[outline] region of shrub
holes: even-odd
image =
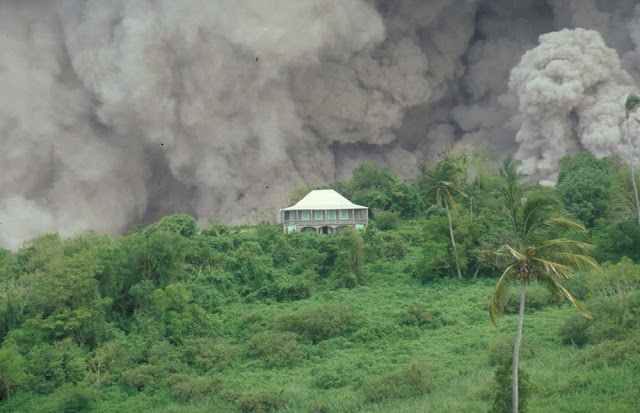
[[[399,222],[399,213],[391,211],[380,210],[375,212],[374,224],[376,228],[382,231],[386,231],[393,230],[397,229]]]
[[[422,326],[428,324],[434,324],[436,321],[432,314],[428,311],[424,305],[420,303],[411,303],[408,307],[404,312],[400,314],[400,318],[402,323],[406,325],[415,326]]]
[[[432,328],[436,328],[445,325],[453,324],[453,320],[443,314],[438,310],[430,311],[421,303],[411,303],[404,312],[400,313],[400,319],[403,325],[419,327],[428,326]]]
[[[164,371],[161,367],[147,364],[143,364],[122,372],[120,379],[120,383],[129,388],[136,391],[140,391],[146,388],[156,388],[159,384],[159,380],[163,375]]]
[[[329,413],[331,410],[329,403],[326,399],[322,398],[317,398],[312,400],[307,411],[307,413]]]
[[[317,275],[314,271],[306,270],[302,274],[291,277],[286,277],[275,285],[275,298],[279,301],[293,301],[306,299],[312,296],[314,285],[314,281]]]
[[[332,365],[321,369],[315,370],[312,372],[315,377],[314,385],[319,388],[325,390],[339,388],[358,382],[358,377],[354,374],[353,367],[349,365],[342,365],[336,366]]]
[[[283,398],[279,394],[275,394],[271,392],[259,392],[261,393],[250,394],[241,396],[238,400],[238,406],[241,412],[246,413],[266,413],[275,411],[284,406],[285,402]]]
[[[310,340],[315,344],[319,342],[333,337],[342,335],[353,330],[358,320],[358,316],[342,304],[338,304],[330,305],[329,304],[315,308],[304,309],[296,313],[286,313],[281,315],[276,319],[282,329],[295,332]]]
[[[11,397],[11,390],[14,388],[18,388],[26,382],[27,376],[25,372],[26,363],[24,359],[16,349],[5,345],[3,348],[0,348],[0,401],[5,400],[9,400]]]
[[[32,374],[34,379],[34,389],[45,393],[50,392],[64,383],[76,383],[81,381],[85,376],[87,369],[84,352],[69,337],[64,340],[51,344],[44,344],[34,347],[27,355],[27,364],[28,372]]]
[[[364,260],[364,241],[359,231],[354,230],[347,228],[338,235],[335,240],[338,251],[334,264],[333,277],[336,281],[336,287],[353,288],[364,281],[364,274],[363,270]]]
[[[562,325],[559,332],[562,338],[562,342],[565,344],[570,344],[580,346],[587,344],[589,340],[588,328],[592,322],[579,314],[572,314],[570,318]]]
[[[617,366],[626,364],[636,369],[640,366],[640,342],[635,338],[622,341],[614,341],[606,340],[599,344],[594,346],[589,346],[576,358],[583,363],[587,369],[602,369],[611,366]]]
[[[504,359],[513,357],[513,353],[515,337],[512,335],[506,335],[499,338],[495,341],[487,346],[488,360],[490,366],[496,366],[502,363]],[[534,353],[524,338],[521,343],[520,352],[520,356],[521,360],[525,355],[530,355]]]
[[[208,338],[192,338],[190,339],[185,339],[181,348],[182,356],[184,362],[201,368],[206,371],[215,368],[221,370],[229,367],[235,358],[235,351],[234,347],[220,340]]]
[[[546,289],[541,286],[532,284],[526,291],[526,302],[525,311],[532,311],[541,309],[551,304],[563,302],[564,299],[558,295],[554,295]],[[504,310],[505,313],[517,314],[519,311],[519,294],[512,293],[509,297]]]
[[[263,357],[270,366],[285,366],[297,363],[304,358],[304,354],[300,348],[296,339],[296,334],[289,332],[267,332],[254,335],[247,344],[247,350],[250,355]]]
[[[167,382],[167,385],[170,386],[172,397],[177,400],[183,402],[195,401],[204,398],[208,397],[220,391],[223,381],[222,377],[207,377],[209,376],[199,377],[189,376],[181,374],[177,374],[172,376]]]
[[[365,262],[371,262],[382,259],[403,259],[407,252],[407,247],[406,242],[403,237],[393,232],[382,232],[372,227],[368,227],[364,234],[365,248]]]
[[[366,400],[370,402],[378,402],[386,399],[415,396],[426,394],[432,389],[434,381],[432,371],[428,366],[420,364],[410,364],[396,371],[384,375],[379,378],[371,380],[364,385],[364,392]]]
[[[494,373],[494,385],[495,392],[493,405],[490,411],[492,413],[508,413],[512,411],[512,366],[513,356],[504,358]],[[527,373],[518,367],[518,412],[525,413],[529,394],[530,381]]]
[[[84,412],[93,410],[95,404],[99,396],[97,391],[85,386],[80,385],[76,386],[70,383],[66,383],[57,389],[38,410],[43,413],[56,413],[60,412],[67,413]]]

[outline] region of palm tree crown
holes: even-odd
[[[591,318],[590,313],[559,282],[568,279],[573,269],[599,268],[598,264],[586,254],[593,246],[579,241],[556,236],[561,233],[574,230],[584,231],[584,227],[568,218],[561,203],[554,199],[539,195],[532,195],[515,204],[515,210],[511,213],[513,230],[514,245],[504,244],[496,250],[484,254],[497,266],[505,269],[496,286],[490,302],[489,311],[490,319],[495,325],[508,299],[508,290],[509,282],[515,280],[528,284],[533,279],[543,284],[553,292],[563,294],[584,316]]]
[[[510,221],[512,232],[512,243],[503,245],[496,250],[479,252],[499,268],[505,268],[495,287],[489,306],[489,317],[494,326],[503,311],[508,299],[508,288],[511,281],[520,281],[520,299],[518,324],[514,346],[512,373],[512,404],[514,413],[518,413],[518,373],[519,351],[523,327],[526,285],[535,280],[543,284],[553,293],[563,295],[586,317],[591,318],[591,315],[581,303],[570,294],[568,290],[561,285],[560,281],[568,279],[573,269],[595,269],[600,271],[599,265],[586,253],[593,247],[589,244],[559,236],[574,231],[585,231],[584,227],[568,217],[562,204],[556,199],[539,194],[525,196],[524,189],[518,182],[521,177],[517,170],[518,163],[507,157],[500,172],[503,183],[502,194],[505,209]]]

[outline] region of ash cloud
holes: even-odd
[[[361,160],[374,160],[409,177],[416,172],[416,163],[457,141],[487,144],[490,149],[518,154],[526,171],[541,179],[554,179],[558,157],[585,147],[600,156],[624,150],[622,101],[640,79],[640,8],[635,1],[531,0],[520,1],[438,0],[253,1],[234,1],[32,0],[0,3],[0,142],[0,246],[15,248],[23,240],[45,232],[73,233],[88,227],[118,235],[134,224],[176,212],[189,212],[204,222],[213,213],[226,223],[248,222],[281,205],[288,191],[298,184],[321,185],[345,176]]]

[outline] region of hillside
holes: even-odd
[[[89,231],[65,239],[51,233],[28,241],[17,251],[0,250],[0,412],[152,411],[171,412],[415,412],[490,411],[509,389],[500,388],[500,369],[510,361],[517,320],[517,294],[513,293],[497,328],[488,321],[487,307],[500,271],[484,261],[477,252],[509,240],[500,205],[500,178],[480,173],[455,181],[463,191],[452,199],[451,210],[462,278],[457,277],[445,211],[429,198],[427,179],[411,184],[397,180],[390,172],[365,165],[354,171],[354,179],[331,184],[357,202],[375,206],[372,224],[365,230],[330,235],[296,233],[284,235],[281,226],[267,222],[252,226],[227,227],[214,222],[199,230],[194,219],[184,214],[169,216],[145,228],[137,228],[117,240]],[[592,255],[603,262],[604,273],[579,272],[563,284],[593,313],[593,321],[580,316],[572,305],[534,282],[528,287],[521,364],[523,382],[520,389],[530,412],[632,411],[640,402],[640,273],[635,238],[639,231],[632,220],[610,219],[607,210],[587,209],[576,196],[566,207],[581,213],[590,232],[576,235],[596,245]],[[562,198],[562,179],[556,189],[531,186],[527,193]],[[425,176],[433,176],[437,169],[425,169]],[[579,195],[577,183],[569,193]]]

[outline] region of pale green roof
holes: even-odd
[[[330,189],[324,190],[313,190],[297,203],[290,207],[282,209],[283,211],[306,210],[330,210],[353,209],[369,209],[366,207],[354,204],[350,201],[335,191]]]

